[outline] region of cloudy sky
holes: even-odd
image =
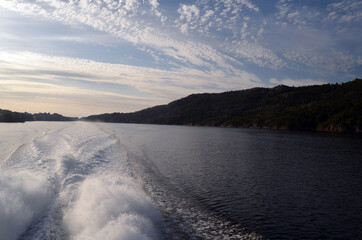
[[[346,82],[362,76],[362,1],[358,0],[201,0],[191,1],[161,0],[0,0],[0,108],[24,112],[56,112],[70,116],[82,116],[107,112],[128,112],[166,103],[193,93],[210,92],[245,89],[259,86],[269,87],[281,84],[297,86],[326,83]]]

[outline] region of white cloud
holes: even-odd
[[[141,47],[146,46],[156,49],[162,53],[186,64],[192,64],[198,66],[212,66],[218,68],[228,65],[229,57],[208,45],[200,43],[196,44],[190,41],[178,40],[171,34],[165,33],[162,27],[153,24],[142,20],[142,10],[146,7],[135,1],[131,0],[116,3],[112,1],[105,1],[104,3],[96,1],[65,2],[58,0],[49,1],[45,0],[39,0],[34,3],[27,3],[23,0],[13,0],[15,1],[4,0],[0,6],[25,14],[38,15],[45,18],[59,21],[66,24],[75,25],[84,24],[101,31],[106,32],[137,45]],[[186,21],[191,21],[195,18],[199,18],[200,12],[196,6],[188,6],[184,5],[182,12]],[[196,26],[189,24],[182,27],[183,31],[196,28]],[[26,8],[16,6],[26,4]],[[34,12],[26,9],[39,9]],[[203,52],[199,51],[201,46]],[[154,1],[152,7],[156,5]],[[212,13],[208,12],[209,16]]]
[[[322,54],[318,55],[311,53],[295,52],[291,51],[283,55],[288,59],[295,62],[308,66],[317,70],[322,70],[330,72],[343,72],[347,73],[353,70],[362,65],[362,57],[356,57],[353,55],[344,53],[344,52],[336,50],[332,50],[327,54]]]
[[[167,19],[167,17],[166,17],[160,12],[158,8],[159,4],[157,0],[149,0],[149,3],[151,7],[151,10],[154,14],[156,16],[160,19],[163,24],[164,24]]]
[[[184,19],[188,22],[190,22],[195,19],[198,19],[199,17],[200,12],[198,8],[194,5],[191,5],[181,4],[180,9],[179,7],[178,12],[180,15],[180,20],[184,20]]]
[[[125,0],[125,4],[124,7],[127,11],[131,11],[135,12],[139,6],[139,4],[138,0]]]
[[[202,34],[206,34],[214,37],[219,34],[220,31],[227,30],[231,32],[229,34],[233,35],[232,31],[233,32],[239,32],[238,28],[239,24],[237,20],[239,20],[241,16],[241,12],[245,9],[252,12],[258,12],[259,8],[250,2],[246,0],[224,0],[220,1],[197,1],[196,4],[189,5],[183,4],[180,5],[178,12],[180,14],[180,18],[177,22],[180,27],[183,26],[181,30],[183,33],[185,28],[184,24],[187,23],[187,29],[190,29]]]
[[[201,17],[201,22],[205,22],[213,15],[214,15],[215,12],[212,10],[206,10],[205,14]]]
[[[362,2],[358,0],[346,0],[334,3],[330,3],[327,7],[327,9],[329,12],[328,16],[326,18],[327,21],[342,23],[348,23],[353,22],[360,23],[362,19]]]
[[[255,21],[255,17],[252,21],[243,11],[253,12],[254,14],[259,12],[259,8],[248,1],[240,1],[224,0],[222,1],[197,1],[197,4],[189,5],[181,4],[178,10],[179,18],[176,22],[182,33],[189,34],[195,37],[195,33],[200,34],[203,39],[211,39],[214,43],[216,38],[219,45],[213,45],[213,48],[221,50],[229,56],[232,56],[234,62],[241,66],[246,62],[252,63],[262,67],[266,67],[274,69],[280,69],[286,65],[273,51],[262,46],[257,42],[263,32],[266,21]],[[226,65],[221,60],[218,65]]]
[[[238,57],[247,59],[250,62],[262,67],[266,67],[274,69],[281,69],[287,66],[285,62],[277,56],[271,50],[264,48],[257,44],[244,40],[242,41],[235,42],[227,47],[226,46],[226,50]]]
[[[362,5],[361,1],[352,0],[342,1],[336,1],[322,5],[311,5],[306,2],[298,2],[287,0],[281,0],[275,5],[278,10],[274,16],[277,20],[276,25],[274,29],[275,33],[269,33],[269,35],[276,43],[276,47],[280,48],[281,55],[289,65],[290,69],[304,69],[307,71],[325,75],[333,73],[347,73],[355,71],[361,66],[359,62],[361,50],[357,42],[361,34],[359,30],[362,17]],[[280,39],[279,43],[275,39]],[[273,46],[272,49],[277,49]]]
[[[157,8],[159,4],[157,0],[149,0],[149,2],[153,9],[157,9]]]
[[[226,68],[226,72],[232,70],[234,75],[244,63],[248,62],[261,66],[275,69],[284,66],[283,62],[273,51],[262,46],[257,41],[263,32],[264,23],[247,23],[250,19],[245,16],[244,11],[257,13],[261,10],[248,0],[198,1],[193,4],[181,4],[178,9],[179,17],[175,22],[182,33],[196,33],[201,35],[193,35],[192,40],[177,36],[174,32],[172,20],[166,25],[166,18],[159,10],[160,5],[157,0],[149,0],[145,4],[140,1],[133,0],[117,1],[72,1],[66,2],[59,0],[38,0],[34,2],[26,0],[2,0],[0,6],[27,15],[33,15],[71,25],[86,25],[100,31],[105,32],[134,44],[140,49],[152,49],[172,58],[175,64],[180,64],[188,66],[193,65],[197,67],[206,67],[210,70]],[[230,46],[231,51],[225,51],[225,46]],[[242,30],[240,26],[240,21],[244,22]],[[237,68],[229,65],[234,64]]]
[[[189,29],[194,30],[198,28],[199,28],[200,16],[200,11],[196,5],[191,5],[181,4],[178,10],[179,15],[180,13],[179,22],[182,23],[183,23],[180,27],[182,33],[188,33],[188,31]]]
[[[282,25],[291,24],[299,26],[302,26],[308,24],[318,14],[316,10],[307,6],[307,5],[300,6],[296,4],[292,1],[279,0],[276,5],[276,7],[278,11],[275,16],[278,21],[277,22],[277,23]]]

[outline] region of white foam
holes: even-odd
[[[79,187],[79,197],[68,210],[64,217],[64,221],[69,230],[71,239],[82,240],[92,239],[99,240],[107,239],[109,240],[116,239],[139,240],[158,239],[154,224],[159,220],[160,216],[149,200],[135,183],[129,179],[116,176],[95,176],[86,179]]]
[[[48,185],[45,179],[38,175],[27,171],[13,172],[7,173],[0,171],[0,233],[1,239],[8,240],[17,239],[28,228],[29,224],[45,210],[50,202],[51,198]]]
[[[3,158],[5,164],[0,164],[0,240],[27,239],[45,239],[51,236],[57,239],[92,240],[116,239],[139,240],[160,239],[157,229],[161,215],[132,176],[127,160],[126,153],[112,133],[101,130],[95,124],[83,123],[66,123],[53,125],[49,123],[44,125],[48,128],[40,132],[44,128],[30,124],[24,133],[29,139],[22,141],[21,130],[15,129],[16,125],[9,125],[9,131],[0,133],[0,137],[4,137],[4,141],[0,141],[0,152],[12,144],[17,144],[16,148],[6,152],[9,157]],[[11,133],[12,128],[16,134]],[[20,168],[24,171],[17,172]]]

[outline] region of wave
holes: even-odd
[[[161,215],[157,209],[131,174],[124,151],[115,137],[92,124],[78,123],[67,123],[45,132],[44,136],[37,136],[40,131],[27,131],[36,133],[30,142],[19,143],[19,138],[10,136],[20,135],[15,128],[2,134],[3,139],[7,139],[7,145],[23,145],[14,152],[0,167],[0,237],[5,240],[22,239],[72,239],[76,240],[99,239],[160,239],[157,228]],[[38,128],[38,125],[29,125],[28,127]]]
[[[119,178],[115,176],[95,176],[85,180],[79,188],[79,197],[71,207],[67,211],[64,217],[64,220],[70,232],[71,239],[83,240],[88,239],[100,240],[105,239],[114,240],[118,239],[141,240],[159,239],[153,223],[159,221],[160,215],[132,180],[125,178]]]
[[[2,239],[12,240],[20,237],[23,232],[27,229],[31,222],[43,213],[52,200],[48,182],[43,177],[29,171],[24,170],[22,171],[6,173],[2,171],[0,173],[0,235]]]

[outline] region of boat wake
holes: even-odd
[[[11,139],[13,145],[21,144],[2,164],[0,172],[0,236],[4,239],[146,239],[159,239],[156,226],[161,216],[150,199],[146,196],[141,187],[133,178],[127,162],[126,154],[120,145],[117,138],[103,131],[94,124],[78,123],[70,125],[59,125],[57,129],[40,136],[36,136],[29,142],[23,143],[18,139]],[[34,131],[38,134],[42,131]]]
[[[61,240],[116,239],[138,240],[167,239],[261,239],[258,235],[246,231],[242,227],[229,222],[204,209],[187,197],[187,193],[180,193],[169,184],[157,171],[142,153],[143,149],[141,142],[134,141],[135,132],[126,130],[135,126],[85,123],[26,123],[22,125],[15,125],[1,133],[0,151],[6,153],[0,160],[0,239],[9,240],[57,239]],[[0,125],[5,130],[9,125]]]

